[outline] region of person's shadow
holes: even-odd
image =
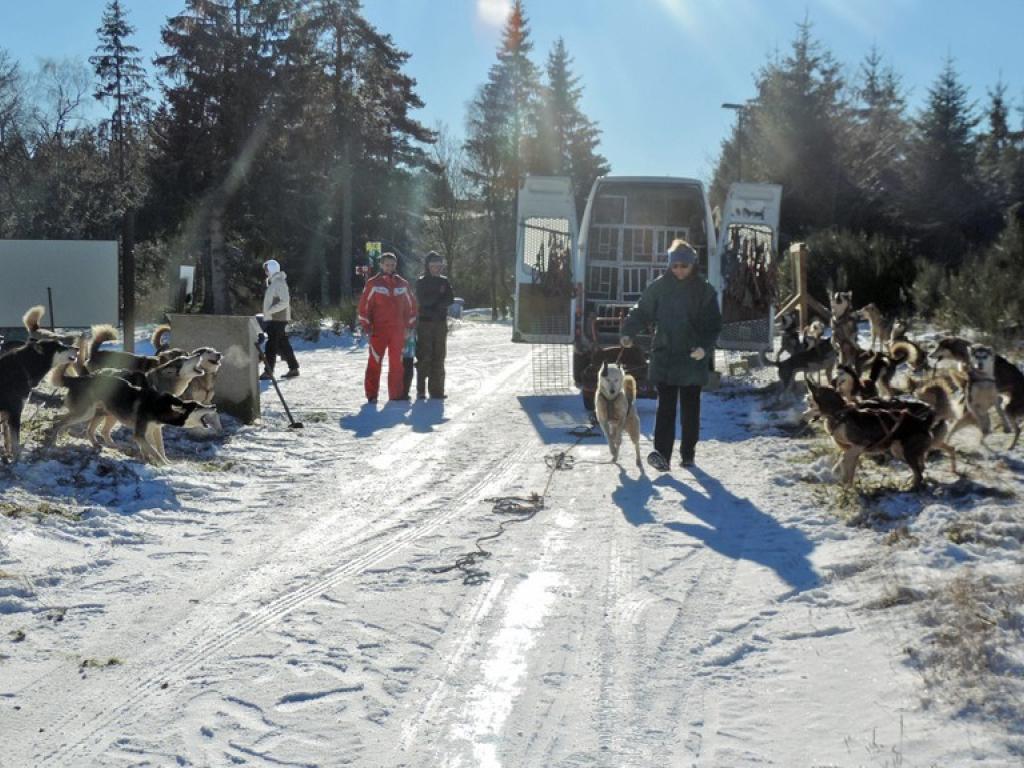
[[[680,508],[700,519],[703,524],[672,522],[664,523],[666,528],[692,537],[726,557],[737,560],[742,559],[758,563],[772,570],[797,593],[820,585],[820,578],[808,559],[814,545],[800,530],[781,525],[770,515],[757,508],[750,500],[734,495],[717,480],[698,467],[689,469],[701,488],[689,485],[668,474],[659,475],[653,482],[644,474],[635,480],[621,471],[619,488],[611,495],[629,522],[635,525],[657,524],[648,504],[657,487],[677,490],[681,497]]]
[[[342,429],[351,431],[354,437],[361,438],[370,436],[377,431],[390,428],[404,422],[409,409],[409,401],[387,401],[382,404],[372,403],[366,403],[355,413],[344,416],[339,420],[339,425]]]
[[[426,401],[417,401],[413,406],[407,420],[414,432],[427,433],[434,431],[434,427],[448,421],[444,414],[444,401],[431,399]]]

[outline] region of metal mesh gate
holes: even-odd
[[[572,344],[533,344],[531,350],[532,376],[533,391],[538,394],[570,391],[573,386],[571,365],[572,361]]]

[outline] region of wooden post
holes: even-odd
[[[807,260],[809,252],[805,243],[799,242],[791,245],[789,250],[793,260],[796,286],[796,294],[774,315],[777,319],[796,308],[799,316],[800,329],[806,328],[809,320],[808,308],[816,310],[823,318],[828,318],[830,313],[823,305],[810,296],[807,287]]]
[[[808,323],[807,310],[807,262],[805,257],[807,252],[806,246],[803,242],[792,245],[790,250],[795,260],[798,304],[798,315],[800,324],[800,328],[806,328]]]

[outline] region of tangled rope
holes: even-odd
[[[491,513],[502,517],[495,532],[477,537],[474,544],[475,550],[459,555],[452,564],[426,569],[432,574],[443,574],[458,570],[463,571],[463,583],[467,585],[478,585],[490,578],[490,572],[479,566],[481,562],[491,557],[493,553],[483,547],[482,543],[495,540],[501,537],[509,525],[526,522],[535,517],[545,506],[545,499],[556,472],[571,470],[575,465],[575,458],[568,454],[584,439],[595,434],[593,425],[587,428],[576,427],[568,431],[577,438],[569,449],[544,456],[548,471],[548,476],[543,490],[540,494],[532,493],[528,496],[509,496],[486,498],[485,502],[493,504]]]

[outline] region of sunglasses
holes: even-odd
[[[689,269],[694,265],[681,262],[673,262],[670,266],[671,269],[681,268],[685,269]]]

